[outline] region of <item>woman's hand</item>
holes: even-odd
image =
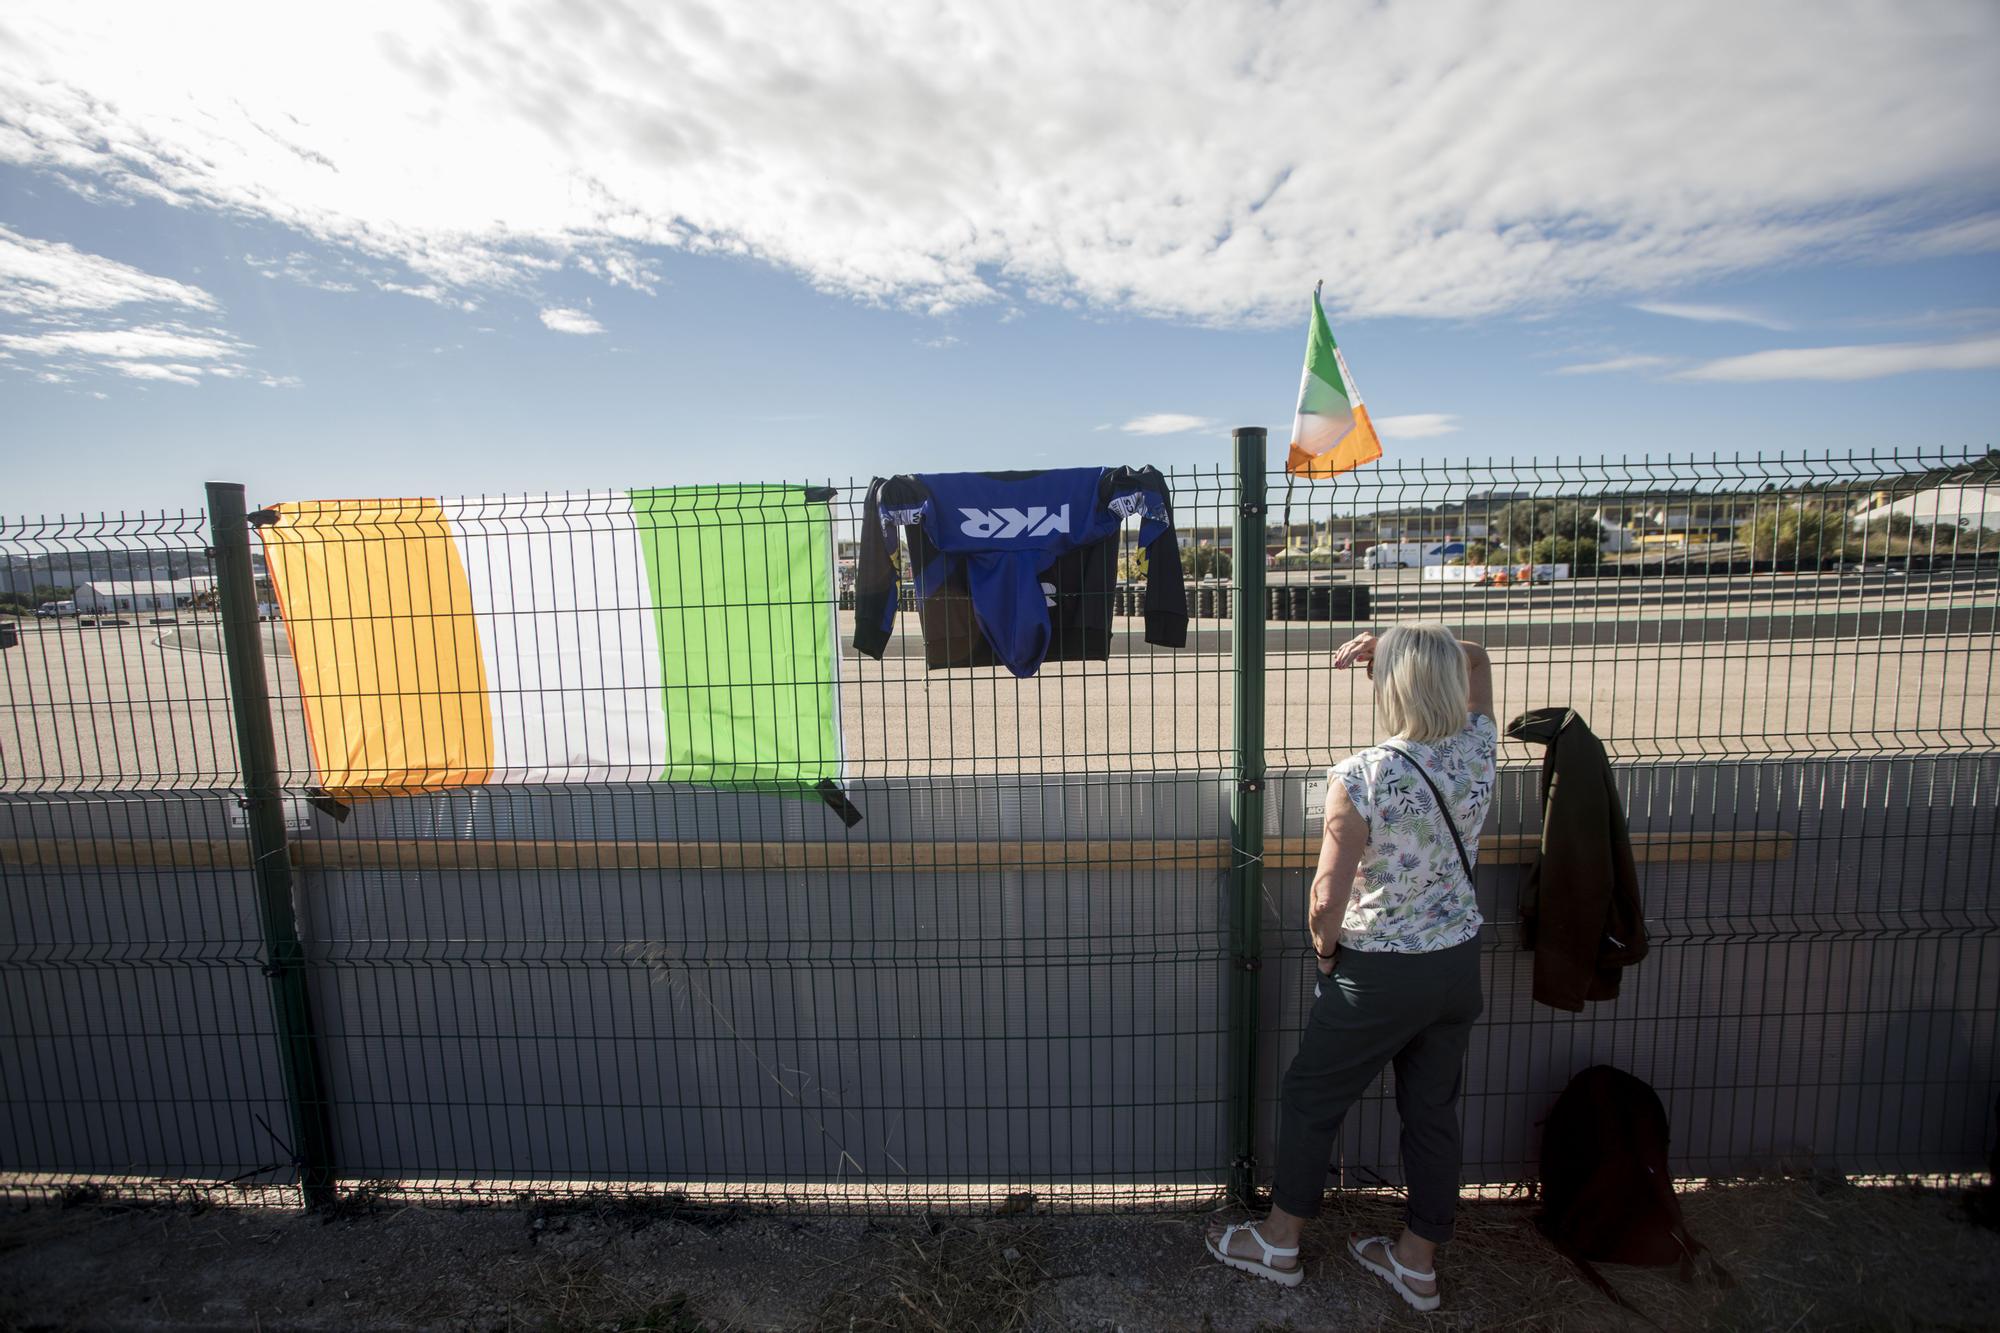
[[[1318,957],[1317,962],[1319,971],[1322,976],[1331,976],[1335,969],[1339,945],[1336,945],[1333,957]]]
[[[1372,663],[1378,639],[1374,633],[1364,632],[1339,647],[1331,664],[1337,669],[1345,669],[1356,666],[1366,666]]]

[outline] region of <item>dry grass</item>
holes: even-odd
[[[1680,1283],[1676,1270],[1600,1265],[1599,1270],[1632,1306],[1671,1330],[1992,1328],[2000,1323],[2000,1235],[1969,1224],[1963,1191],[1849,1185],[1837,1177],[1794,1178],[1713,1185],[1682,1192],[1689,1230],[1726,1270],[1726,1279],[1702,1269],[1691,1284]],[[1524,1201],[1471,1203],[1461,1208],[1458,1236],[1443,1258],[1445,1309],[1428,1317],[1409,1310],[1383,1290],[1379,1326],[1391,1329],[1530,1329],[1562,1332],[1647,1326],[1609,1303],[1533,1228],[1534,1204]],[[1400,1227],[1400,1204],[1378,1197],[1332,1205],[1313,1229],[1317,1252],[1333,1258],[1328,1277],[1352,1267],[1343,1250],[1346,1232],[1383,1233]]]
[[[890,1235],[840,1264],[835,1286],[822,1303],[814,1323],[817,1328],[865,1333],[939,1333],[969,1329],[1009,1331],[1029,1327],[1037,1285],[1047,1276],[1040,1226],[1031,1221],[929,1223],[919,1235]]]
[[[590,1331],[594,1333],[637,1333],[642,1330],[664,1333],[695,1333],[710,1327],[695,1314],[685,1293],[676,1292],[661,1300],[640,1284],[617,1275],[601,1256],[540,1255],[528,1265],[508,1299],[511,1328]],[[428,1310],[423,1315],[449,1323],[450,1311]]]
[[[1307,1282],[1289,1290],[1222,1268],[1202,1254],[1200,1215],[1003,1213],[984,1217],[809,1217],[707,1207],[661,1195],[532,1196],[474,1206],[414,1206],[362,1188],[329,1213],[120,1202],[80,1191],[67,1199],[0,1210],[0,1328],[89,1326],[584,1330],[807,1329],[907,1331],[1065,1329],[1530,1329],[1556,1332],[1649,1327],[1614,1307],[1536,1233],[1528,1200],[1467,1200],[1461,1207],[1458,1239],[1443,1256],[1444,1309],[1417,1316],[1346,1256],[1345,1233],[1392,1233],[1401,1223],[1401,1202],[1390,1192],[1336,1193],[1306,1239]],[[1971,1225],[1963,1189],[1859,1186],[1825,1175],[1703,1185],[1682,1192],[1691,1229],[1734,1274],[1734,1285],[1680,1284],[1671,1270],[1603,1269],[1629,1302],[1667,1329],[1922,1329],[2000,1327],[2000,1233]]]

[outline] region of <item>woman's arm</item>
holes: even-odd
[[[1498,720],[1494,712],[1494,698],[1492,664],[1490,657],[1482,646],[1476,643],[1461,640],[1460,645],[1467,655],[1471,711]]]
[[[1468,658],[1469,710],[1495,719],[1492,665],[1490,657],[1482,645],[1461,639],[1459,643]],[[1372,662],[1378,636],[1365,632],[1343,644],[1336,652],[1331,665],[1338,670],[1356,666],[1369,666]]]
[[[1370,836],[1366,820],[1353,805],[1343,785],[1336,781],[1329,788],[1322,845],[1310,892],[1308,910],[1308,928],[1322,973],[1331,973],[1350,891]]]

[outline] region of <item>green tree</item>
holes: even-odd
[[[23,612],[31,612],[44,603],[69,599],[74,591],[73,587],[52,585],[36,585],[31,592],[14,591],[0,594],[0,606]]]
[[[1211,577],[1226,578],[1232,573],[1231,555],[1212,544],[1203,543],[1183,551],[1183,576],[1191,580]],[[1145,548],[1134,546],[1121,555],[1118,565],[1118,578],[1124,582],[1144,581],[1149,575],[1149,561]]]
[[[1845,514],[1837,508],[1814,503],[1800,503],[1763,511],[1749,526],[1747,539],[1753,556],[1760,559],[1816,560],[1838,558],[1851,554],[1855,550]]]
[[[1921,537],[1925,532],[1924,525],[1918,524],[1908,513],[1894,512],[1868,522],[1866,530],[1870,533],[1882,533],[1907,537]]]
[[[1202,543],[1190,549],[1186,563],[1186,574],[1193,579],[1218,578],[1229,578],[1232,573],[1232,561],[1229,553],[1212,544]]]
[[[1531,548],[1531,560],[1537,564],[1568,564],[1572,575],[1586,575],[1596,572],[1600,563],[1600,545],[1591,537],[1573,538],[1562,536],[1549,536],[1536,541]]]
[[[1587,538],[1595,542],[1601,530],[1589,509],[1573,501],[1536,499],[1509,502],[1495,516],[1493,527],[1494,535],[1511,548],[1524,549],[1545,538],[1560,537],[1572,539]]]

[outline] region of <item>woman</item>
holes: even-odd
[[[1225,1264],[1292,1286],[1304,1277],[1297,1249],[1303,1223],[1318,1214],[1334,1140],[1347,1109],[1393,1059],[1408,1199],[1406,1226],[1399,1238],[1349,1236],[1349,1253],[1419,1311],[1438,1308],[1435,1251],[1451,1237],[1459,1181],[1461,1072],[1472,1023],[1482,1011],[1478,910],[1469,873],[1494,786],[1497,739],[1490,659],[1479,645],[1459,642],[1443,627],[1420,626],[1358,636],[1337,650],[1335,668],[1367,667],[1379,714],[1392,737],[1330,768],[1323,841],[1310,895],[1308,923],[1321,974],[1302,1043],[1285,1077],[1272,1210],[1261,1223],[1210,1227],[1208,1251]]]

